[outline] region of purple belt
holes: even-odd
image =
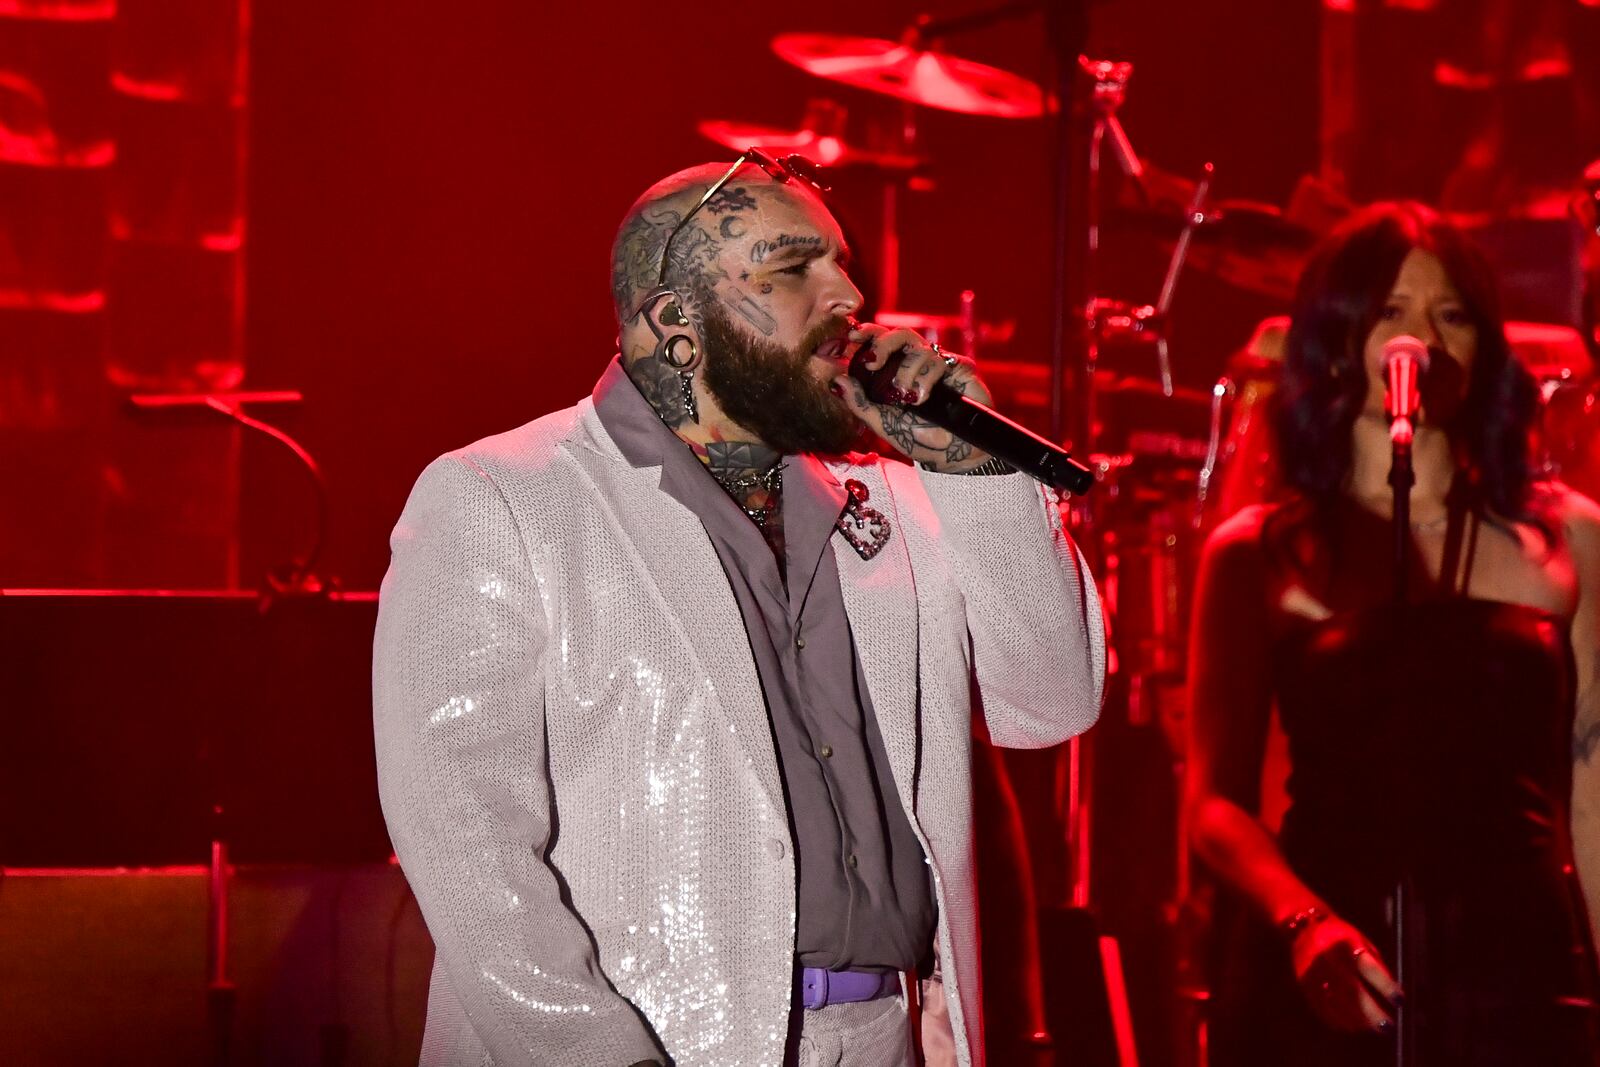
[[[900,992],[899,972],[884,973],[846,970],[832,971],[811,966],[802,969],[801,981],[803,1006],[808,1009],[819,1009],[829,1004],[863,1002]]]

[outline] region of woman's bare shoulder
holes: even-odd
[[[1562,538],[1580,563],[1600,565],[1600,504],[1588,496],[1560,482],[1547,482],[1539,485],[1535,491],[1536,508],[1558,525]]]
[[[1253,504],[1238,511],[1219,524],[1208,536],[1202,554],[1201,571],[1211,579],[1207,584],[1248,582],[1254,584],[1266,581],[1273,572],[1274,553],[1269,550],[1274,517],[1280,513],[1281,505]]]
[[[1232,556],[1247,554],[1259,554],[1268,524],[1279,509],[1279,505],[1265,504],[1251,504],[1242,508],[1217,525],[1206,539],[1206,553],[1222,553]]]

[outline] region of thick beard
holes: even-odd
[[[764,443],[782,454],[807,453],[839,454],[850,450],[862,438],[863,426],[840,399],[808,370],[810,358],[818,345],[845,332],[848,327],[843,320],[828,321],[811,331],[796,350],[743,335],[728,318],[716,299],[705,302],[702,324],[707,348],[703,377],[705,385],[727,416],[756,435]]]

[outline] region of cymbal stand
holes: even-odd
[[[1202,176],[1196,187],[1193,198],[1185,214],[1185,219],[1164,279],[1155,309],[1155,315],[1162,327],[1157,333],[1156,344],[1163,394],[1170,398],[1174,393],[1166,327],[1177,285],[1195,228],[1207,220],[1204,213],[1215,168],[1211,162],[1204,164]]]
[[[1107,152],[1124,175],[1142,187],[1143,167],[1116,113],[1125,99],[1133,64],[1078,56],[1077,69],[1089,82],[1088,106],[1092,124],[1089,130],[1084,214],[1085,238],[1082,277],[1083,354],[1076,392],[1080,406],[1078,432],[1083,435],[1081,448],[1095,455],[1098,422],[1096,380],[1100,350],[1109,343],[1150,345],[1156,353],[1163,395],[1173,396],[1174,386],[1168,340],[1168,318],[1194,229],[1203,224],[1214,168],[1208,163],[1195,191],[1155,305],[1137,305],[1097,294],[1101,230],[1102,179]],[[1081,746],[1074,744],[1066,772],[1072,784],[1063,791],[1069,802],[1068,824],[1073,827],[1074,905],[1086,907],[1090,898],[1090,794]],[[1108,591],[1116,588],[1110,556],[1106,559]],[[1108,592],[1108,610],[1115,619],[1118,607]]]
[[[882,309],[895,309],[899,303],[900,287],[899,199],[902,181],[909,183],[910,179],[888,174],[883,184],[881,213],[880,266],[878,304]],[[900,120],[891,141],[893,150],[909,155],[914,153],[918,138],[914,104],[906,102],[901,105]]]
[[[1084,216],[1082,361],[1076,389],[1080,412],[1079,432],[1087,434],[1081,446],[1102,461],[1101,469],[1110,471],[1115,459],[1098,455],[1097,370],[1101,349],[1109,344],[1150,346],[1155,352],[1162,394],[1170,398],[1176,394],[1169,343],[1170,313],[1195,230],[1204,225],[1215,168],[1207,162],[1188,206],[1155,305],[1137,305],[1097,294],[1101,239],[1102,177],[1106,152],[1143,195],[1142,166],[1118,117],[1133,64],[1079,57],[1078,69],[1089,81],[1089,127]],[[1182,631],[1181,622],[1169,616],[1176,607],[1161,594],[1175,587],[1177,573],[1172,548],[1177,530],[1147,521],[1140,523],[1147,541],[1166,530],[1145,546],[1152,600],[1151,633],[1137,636],[1154,637],[1155,655],[1126,658],[1129,725],[1142,714],[1138,696],[1149,683],[1177,675],[1183,654],[1172,649],[1172,636]],[[1074,881],[1071,900],[1076,907],[1088,907],[1092,898],[1092,756],[1076,738],[1066,754],[1067,797]],[[1111,523],[1103,523],[1106,548],[1102,561],[1108,613],[1114,622],[1120,617],[1118,595],[1123,584],[1117,572],[1131,555]],[[1187,837],[1180,808],[1176,838],[1178,883],[1168,915],[1174,924],[1179,920],[1189,884]],[[1197,987],[1186,991],[1190,1001],[1186,1017],[1195,1034],[1198,1062],[1205,1061],[1205,991]],[[1213,429],[1204,478],[1209,483],[1221,437],[1220,416],[1223,393],[1213,394]],[[1175,760],[1173,770],[1182,782],[1183,762]],[[1089,519],[1081,502],[1076,505],[1080,521]],[[1126,634],[1118,645],[1130,648]],[[1200,487],[1201,501],[1209,487]]]
[[[1150,344],[1155,350],[1163,396],[1175,395],[1169,347],[1169,314],[1195,229],[1208,221],[1206,210],[1215,167],[1208,161],[1197,184],[1165,274],[1156,305],[1134,305],[1129,302],[1096,296],[1091,286],[1086,314],[1089,341],[1090,383],[1088,387],[1092,392],[1092,372],[1100,347],[1111,341]],[[1111,112],[1091,141],[1090,169],[1089,246],[1091,260],[1099,254],[1099,154],[1105,138],[1109,136],[1125,172],[1136,180],[1142,171],[1127,136]],[[1107,100],[1119,100],[1132,66],[1085,60],[1081,61],[1095,79],[1098,93],[1102,78],[1120,82],[1120,88],[1105,93]],[[1124,73],[1116,68],[1130,68]]]

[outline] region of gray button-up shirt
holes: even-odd
[[[620,360],[613,360],[595,388],[593,399],[601,423],[632,465],[662,467],[660,487],[697,515],[712,542],[740,608],[771,722],[788,803],[798,880],[797,957],[803,967],[905,970],[922,964],[930,950],[937,910],[925,857],[899,800],[844,607],[833,534],[848,497],[843,486],[816,458],[798,454],[785,459],[783,501],[787,583],[761,533],[688,448],[660,419],[624,373]]]

